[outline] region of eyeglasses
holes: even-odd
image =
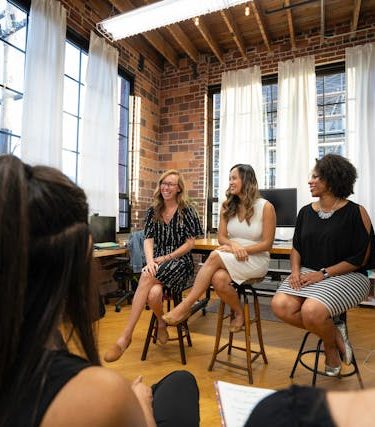
[[[167,182],[162,182],[161,184],[160,182],[160,187],[163,187],[172,188],[178,185],[178,184]]]

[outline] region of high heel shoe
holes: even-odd
[[[125,351],[129,346],[131,342],[130,340],[127,345],[123,348],[120,345],[116,343],[112,344],[108,350],[106,352],[104,356],[104,360],[108,363],[111,363],[117,361],[122,356]]]
[[[341,369],[341,365],[339,366],[332,367],[328,365],[325,365],[325,374],[328,376],[332,377],[336,377],[340,375]]]
[[[162,316],[162,319],[167,325],[172,326],[176,326],[181,323],[187,320],[191,315],[192,314],[190,308],[181,318],[177,319],[175,319],[168,313]]]
[[[336,324],[336,326],[342,338],[344,345],[344,352],[339,351],[340,355],[341,358],[346,365],[350,365],[352,362],[353,356],[353,352],[351,344],[348,338],[347,329],[345,322],[341,322]]]

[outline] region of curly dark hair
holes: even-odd
[[[329,189],[336,198],[346,198],[354,193],[353,188],[357,177],[357,173],[356,169],[348,159],[340,155],[334,154],[328,154],[320,159],[316,159],[316,164],[314,170],[320,178],[322,180],[326,182]]]

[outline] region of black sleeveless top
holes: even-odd
[[[72,354],[65,350],[52,351],[52,356],[45,372],[37,378],[32,383],[27,385],[26,395],[20,410],[12,418],[12,426],[39,426],[47,409],[53,400],[66,383],[82,370],[91,366],[90,362]]]

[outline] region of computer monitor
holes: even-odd
[[[90,229],[93,237],[94,243],[116,242],[116,217],[104,216],[94,215],[90,217]]]
[[[260,192],[263,198],[268,200],[274,206],[276,213],[277,220],[276,225],[278,227],[294,227],[296,223],[297,211],[297,188],[278,188],[276,189],[261,189]]]

